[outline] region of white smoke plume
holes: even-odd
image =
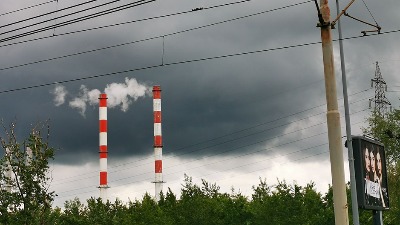
[[[103,93],[107,94],[108,99],[107,104],[109,108],[119,107],[124,113],[128,110],[130,105],[141,97],[145,97],[146,95],[150,95],[151,92],[150,87],[144,84],[138,83],[136,79],[125,78],[125,83],[115,83],[107,84],[105,89]],[[81,85],[80,89],[80,93],[69,102],[69,106],[78,110],[81,115],[85,117],[87,105],[93,106],[98,104],[98,99],[101,91],[97,89],[89,90],[85,85]],[[62,95],[62,93],[67,93],[65,87],[60,85],[55,88],[52,92],[55,96],[54,101],[57,106],[62,105],[65,101],[65,95],[67,94]]]
[[[61,85],[57,85],[51,93],[54,94],[54,102],[56,106],[59,106],[65,103],[65,100],[66,96],[68,93],[65,87]]]
[[[139,84],[135,79],[131,79],[125,78],[125,83],[114,83],[110,84],[105,88],[105,92],[108,97],[108,105],[112,108],[120,105],[122,111],[126,112],[128,110],[129,106],[132,102],[132,100],[135,101],[140,97],[144,96],[148,93],[150,93],[150,88],[142,84]]]
[[[96,99],[98,102],[98,96],[99,98],[100,91],[96,89],[92,90],[89,91],[86,87],[85,85],[81,85],[80,90],[80,94],[71,101],[70,100],[69,105],[71,108],[75,108],[79,110],[80,114],[85,117],[86,107],[87,104],[94,105],[96,104]]]

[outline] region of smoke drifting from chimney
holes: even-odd
[[[145,84],[139,82],[134,78],[125,78],[125,83],[115,83],[107,84],[105,89],[103,93],[107,94],[108,98],[108,107],[111,108],[119,107],[124,113],[128,110],[130,105],[141,97],[150,96],[151,94],[151,88]],[[70,101],[68,103],[71,108],[77,109],[84,118],[87,106],[87,105],[94,106],[98,104],[98,97],[101,92],[100,90],[96,89],[89,90],[85,85],[81,85],[79,94]],[[51,93],[54,95],[54,102],[56,106],[63,105],[66,101],[66,97],[68,93],[65,87],[61,85],[57,85]]]
[[[54,100],[54,102],[56,106],[59,106],[65,103],[65,98],[68,93],[64,86],[60,85],[58,85],[50,92],[55,95]]]

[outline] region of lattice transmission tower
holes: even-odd
[[[369,104],[371,108],[372,102],[374,103],[374,109],[379,115],[384,117],[386,115],[388,108],[391,108],[391,104],[390,101],[386,98],[385,93],[387,90],[387,85],[385,81],[382,76],[378,62],[376,62],[376,65],[375,76],[371,81],[371,87],[375,87],[375,97],[370,99],[369,100]]]

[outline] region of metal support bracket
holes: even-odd
[[[317,10],[318,14],[319,22],[317,23],[317,27],[325,27],[330,26],[330,22],[328,21],[329,22],[325,22],[322,16],[322,14],[320,10],[320,8],[318,4],[317,0],[314,0]]]
[[[334,29],[337,22],[344,13],[345,15],[347,10],[355,1],[356,0],[351,0],[351,1],[341,12],[332,22],[331,24],[332,28],[333,29]]]

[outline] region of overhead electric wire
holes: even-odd
[[[2,28],[20,23],[25,22],[30,20],[39,18],[45,16],[60,12],[87,4],[97,1],[99,0],[91,0],[89,1],[88,1],[74,5],[64,8],[56,10],[46,13],[35,16],[17,21],[3,25],[0,25],[0,28]],[[63,17],[55,17],[57,18],[50,19],[36,24],[32,24],[27,26],[28,27],[33,26],[44,23],[61,18]],[[85,11],[90,10],[90,8],[88,9],[82,10],[82,12]],[[73,15],[80,12],[79,11],[71,14],[72,15]],[[26,27],[25,27],[18,29],[18,30],[26,28]],[[114,2],[119,1],[122,1],[120,0],[115,0]],[[65,15],[64,17],[70,15]],[[96,8],[98,7],[100,6],[96,6]],[[110,3],[114,3],[112,2],[110,2]]]
[[[324,106],[324,104],[318,106],[306,109],[296,113],[291,114],[287,116],[282,117],[259,124],[243,129],[227,134],[214,138],[204,141],[199,142],[188,146],[185,146],[177,148],[173,147],[174,149],[179,150],[185,149],[191,147],[201,144],[209,142],[225,137],[245,131],[264,125],[281,120],[286,118],[290,118],[290,117],[319,107]],[[133,162],[125,163],[117,165],[111,166],[111,168],[115,168],[129,164],[136,163],[141,161],[148,160],[151,156],[149,157],[145,157],[144,159],[136,160]],[[79,175],[79,176],[91,174],[98,171],[93,171],[91,172]],[[73,177],[69,177],[61,179],[63,180],[75,177],[74,175]],[[354,95],[362,92],[358,92],[354,94],[351,94]],[[294,88],[296,89],[292,89],[290,90],[295,90],[299,88]],[[168,156],[165,158],[169,158]],[[295,122],[297,121],[292,121]]]
[[[326,105],[325,103],[320,105],[310,108],[282,117],[265,122],[239,130],[223,135],[213,138],[192,144],[181,147],[170,147],[176,151],[190,148],[195,146],[227,137],[231,135],[236,134],[253,129],[271,123],[276,122],[280,120],[289,118],[295,115],[297,115],[313,109],[315,109]],[[287,126],[294,123],[307,119],[309,119],[322,114],[326,112],[321,112],[316,114],[315,114],[293,121],[283,124],[268,128],[259,132],[254,133],[252,134],[256,134],[274,129],[284,126]],[[193,151],[182,153],[177,155],[169,156],[164,157],[164,159],[181,156],[211,147],[216,147],[214,146],[219,145],[222,143],[217,143],[217,144],[210,146],[200,148]],[[146,160],[151,157],[146,157],[145,159],[139,160],[135,160],[134,162],[126,163],[114,166],[112,168],[128,165],[127,164],[137,163],[141,161]],[[349,104],[353,104],[371,98],[371,96],[355,101],[354,101]],[[371,89],[366,89],[352,94],[350,96],[356,95],[365,92]],[[236,140],[231,140],[225,143],[228,143]],[[239,139],[243,139],[243,136],[238,138]],[[247,135],[244,137],[251,136],[252,135]]]
[[[306,151],[319,147],[326,145],[328,145],[327,141],[326,143],[320,144],[310,147],[285,154],[281,154],[274,157],[269,157],[265,159],[260,160],[257,162],[252,162],[248,164],[242,165],[216,172],[217,173],[218,173],[234,169],[239,168],[250,165],[254,165],[254,163],[257,163],[267,161],[281,157],[290,155]],[[205,166],[223,162],[224,161],[232,160],[233,158],[237,158],[242,156],[237,156],[222,160],[221,160],[196,167],[192,167],[188,170],[195,169],[197,169]],[[84,187],[70,190],[61,192],[59,194],[63,195],[62,194],[74,191],[90,188],[92,188],[92,186],[86,186],[88,187]],[[56,197],[60,199],[64,198],[78,194],[81,194],[93,192],[94,191],[87,191],[89,192],[84,192],[71,194],[63,196],[58,196]],[[146,179],[142,179],[144,180],[138,180],[136,181],[113,186],[114,188],[117,187],[123,186],[134,183],[148,180]],[[109,181],[112,182],[119,181],[125,179],[132,178],[132,175],[131,177]],[[183,172],[181,171],[177,171],[175,172],[171,173],[167,173],[164,175],[169,175]],[[140,174],[139,175],[145,175],[151,173],[149,172]],[[319,155],[322,153],[317,153],[319,154],[313,154],[315,155]],[[133,177],[137,176],[137,175],[133,176]],[[214,174],[215,172],[211,173]],[[211,174],[206,175],[207,176]],[[361,110],[364,111],[366,110]],[[307,156],[310,157],[312,156]]]
[[[307,151],[314,148],[323,146],[329,144],[326,142],[321,144],[320,144],[310,147],[285,154],[281,154],[273,157],[269,157],[265,159],[260,160],[256,163],[267,161],[281,157],[291,155],[293,154],[302,152]],[[209,175],[226,171],[239,168],[250,165],[254,165],[254,162],[250,163],[232,168],[227,169],[220,171],[214,172],[210,174],[206,175],[202,175],[205,176],[209,176]],[[77,194],[81,194],[90,193],[94,191],[87,191],[85,192],[75,193],[62,196],[57,196],[58,200],[59,199],[65,198],[71,196],[76,196]],[[329,152],[329,151],[330,150],[326,151],[304,157],[300,159],[293,160],[289,161],[292,162],[300,160],[304,158],[309,158],[315,156],[321,155],[321,154]],[[83,189],[92,188],[92,186],[86,186],[88,187],[84,187],[70,190],[66,191],[60,192],[60,194],[67,193],[73,191],[81,190]],[[115,189],[115,187],[119,187],[138,182],[145,181],[148,179],[144,179],[142,180],[136,180],[136,181],[113,186]],[[166,175],[177,174],[175,173],[180,173],[183,171],[175,171],[177,172],[170,173],[166,173]],[[200,168],[206,166],[204,165],[200,165],[202,166],[195,167],[188,169],[195,169]],[[222,162],[220,161],[222,160],[215,162],[207,164],[208,165],[209,165]],[[143,173],[138,175],[143,175],[151,173],[149,171],[148,173]],[[229,158],[227,159],[221,161],[224,161],[230,160],[233,158]],[[368,110],[368,108],[360,111],[359,112],[363,111]],[[121,179],[117,180],[111,181],[113,182],[121,180]],[[359,121],[361,122],[355,123],[357,124],[362,122],[364,121]],[[233,157],[236,158],[240,156],[238,156]],[[259,170],[266,169],[264,168],[263,168]]]
[[[325,122],[322,122],[303,128],[266,139],[237,147],[235,148],[231,148],[227,150],[213,155],[214,156],[218,155],[242,148],[268,141],[285,136],[291,134],[318,126],[327,123]],[[250,135],[246,135],[246,136],[238,138],[225,142],[219,143],[215,145],[209,146],[193,151],[187,152],[180,154],[168,157],[165,158],[173,158],[188,154],[193,152],[210,148],[215,146],[232,142],[244,138]],[[283,126],[287,126],[294,123],[297,123],[303,120],[312,118],[322,114],[326,112],[322,112],[316,114],[299,119],[295,121],[292,121],[288,123],[273,127],[267,129],[267,131],[278,128]],[[110,174],[137,167],[143,166],[149,164],[147,163],[143,164],[133,166],[135,167],[130,167],[123,169],[114,171],[110,171]],[[72,181],[77,181],[95,177],[98,175],[94,175],[89,177],[81,178]],[[351,104],[370,98],[371,97],[367,97],[350,103]],[[58,183],[57,185],[65,184],[66,183],[71,182],[71,179],[62,183]],[[354,112],[351,114],[355,114],[366,110],[365,109],[360,111]],[[83,175],[89,175],[94,173],[95,171],[88,173]],[[298,140],[298,141],[310,138],[312,137],[307,137]],[[289,144],[294,142],[284,144],[273,147],[279,147],[283,145]],[[143,160],[136,160],[135,163],[136,163]],[[327,133],[326,132],[322,133],[317,134],[319,135]],[[202,159],[210,157],[210,156],[200,158]],[[120,167],[118,166],[113,166],[112,168]],[[176,166],[170,166],[169,169]],[[190,162],[199,160],[196,159]],[[363,92],[359,92],[355,94],[362,93]],[[146,161],[148,158],[146,156]],[[186,161],[184,164],[188,163]],[[66,180],[66,178],[61,180]],[[70,178],[77,177],[75,176]],[[314,107],[310,109],[314,109]],[[283,117],[282,119],[287,117]],[[144,174],[139,174],[142,175]]]
[[[281,157],[290,155],[301,152],[307,151],[314,148],[323,146],[328,144],[326,141],[325,143],[319,144],[315,146],[310,147],[285,154],[281,154],[274,157],[269,157],[265,159],[260,160],[256,163],[267,161]],[[231,159],[240,157],[242,156],[237,156],[222,160],[221,160],[196,167],[193,167],[188,170],[195,169],[203,167],[207,165],[210,165],[224,161],[231,160]],[[62,194],[70,192],[84,189],[93,188],[92,186],[86,186],[88,187],[83,187],[75,189],[64,191],[59,193],[59,194],[63,195]],[[221,171],[215,172],[217,173],[242,167],[255,164],[252,161],[251,163],[239,166],[238,166]],[[148,179],[144,179],[140,180],[135,180],[137,181],[112,186],[115,187],[124,186],[130,184],[143,181],[145,181]],[[56,198],[64,198],[78,194],[81,194],[93,192],[94,191],[90,191],[88,192],[83,192],[71,194],[63,196],[59,196]],[[175,171],[177,172],[170,173],[166,173],[166,175],[177,174],[175,173],[180,173],[183,171]],[[149,174],[152,172],[148,172],[140,174],[139,175],[144,175]],[[111,181],[112,182],[123,180],[124,179],[119,179]],[[360,112],[367,110],[369,108],[359,111]],[[131,178],[138,176],[138,175],[128,177]],[[271,148],[267,151],[270,151],[274,148]],[[361,122],[355,123],[357,124],[362,122],[364,121],[359,121]],[[316,154],[312,154],[315,155],[319,155],[320,153]]]
[[[278,155],[274,157],[261,160],[260,160],[257,162],[255,162],[256,163],[267,161],[278,158],[279,157],[286,156],[297,153],[307,151],[315,148],[330,144],[327,142],[314,146],[305,149],[301,149],[297,151],[287,153],[287,154],[282,155]],[[209,175],[226,171],[239,168],[250,165],[254,165],[254,161],[252,162],[247,164],[224,170],[205,175],[205,176],[209,176]],[[329,152],[329,150],[316,154],[313,154],[303,158],[308,158],[319,155]],[[294,162],[303,159],[302,157],[301,159],[291,160],[290,162]],[[361,112],[367,110],[368,110],[368,108],[366,109],[358,111]],[[354,124],[358,124],[365,121],[361,121],[356,123]],[[205,166],[204,165],[197,167],[199,168],[203,166]],[[267,168],[263,168],[261,169],[265,169]],[[169,175],[168,173],[165,175]],[[288,163],[287,161],[285,164]],[[189,170],[192,169],[191,167]],[[219,160],[218,163],[220,162]],[[327,133],[326,131],[325,133]],[[258,171],[257,169],[256,171]],[[342,127],[343,129],[343,126]]]
[[[146,70],[178,65],[190,63],[200,62],[212,60],[221,59],[239,56],[252,55],[252,54],[270,52],[279,50],[283,50],[301,47],[310,46],[323,43],[320,40],[315,42],[311,42],[284,46],[266,49],[263,49],[245,52],[236,53],[217,56],[213,56],[209,57],[194,59],[179,61],[168,63],[154,65],[137,68],[129,69],[126,70],[107,73],[75,78],[47,83],[44,83],[36,85],[32,85],[19,88],[16,88],[0,91],[0,94],[10,93],[13,92],[31,89],[60,84],[73,82],[85,80],[111,76],[132,72],[142,71]],[[377,35],[381,35],[395,33],[400,32],[400,30],[393,30],[391,31],[383,32],[379,34],[372,34],[365,36],[355,36],[342,39],[347,40],[370,37]],[[332,41],[339,41],[337,39]]]
[[[71,196],[83,195],[84,194],[93,193],[94,191],[93,190],[76,193],[73,194],[63,195],[63,193],[68,193],[68,192],[80,190],[85,189],[92,188],[92,186],[88,187],[80,188],[69,191],[59,192],[61,193],[54,198],[58,199],[62,199],[67,198]],[[323,145],[328,145],[328,143],[318,145],[314,146],[294,152],[295,153],[290,153],[283,155],[274,156],[274,157],[261,160],[260,160],[256,163],[260,162],[263,162],[275,159],[281,157],[282,157],[296,153],[297,153],[310,150],[315,148],[325,146]],[[291,162],[295,162],[302,159],[314,157],[329,152],[329,150],[323,152],[307,156],[299,159],[291,160]],[[132,182],[116,185],[112,187],[115,188],[122,187],[124,186],[138,182],[145,181],[147,180],[140,180],[138,181]],[[224,170],[210,173],[202,176],[203,177],[204,177],[218,173],[223,172],[230,170],[233,168],[229,168]],[[235,167],[232,169],[235,169],[254,164],[254,162],[251,162],[251,163]],[[165,174],[168,175],[179,173],[183,171],[179,171],[178,172],[170,173]],[[250,172],[251,173],[262,170],[267,168],[262,168],[257,170]],[[148,189],[144,189],[140,192],[144,192],[144,191],[148,192]],[[287,162],[285,163],[281,163],[283,164],[287,164]],[[198,167],[199,168],[202,166]]]
[[[298,142],[303,140],[321,135],[326,133],[328,132],[323,132],[325,133],[319,133],[315,135],[313,135],[309,137],[299,139],[281,144],[267,148],[259,149],[256,151],[248,152],[231,157],[221,160],[219,160],[215,162],[210,162],[197,167],[191,167],[189,170],[195,169],[219,163],[246,156],[251,155],[262,152],[263,151],[269,152],[273,151],[273,149]],[[154,173],[152,172],[143,172],[143,173],[136,175],[118,179],[112,180],[109,181],[111,182],[115,182],[128,179],[132,179],[133,177]],[[185,164],[192,163],[195,161],[202,160],[205,158],[210,158],[208,157],[200,157],[202,158],[195,159],[182,163],[171,166],[164,168],[165,169],[180,166]],[[183,172],[181,171],[175,171],[177,172],[169,173],[164,174],[167,175]],[[223,154],[222,153],[218,153],[211,156],[217,156],[221,154]],[[225,151],[224,153],[231,151],[229,150]]]
[[[310,147],[305,149],[301,149],[294,152],[290,152],[284,155],[280,155],[272,158],[269,158],[261,160],[262,161],[270,160],[275,158],[285,156],[304,151],[317,147],[321,146],[320,145],[316,145],[318,146]],[[90,188],[92,188],[92,186],[86,186],[88,187],[84,187],[70,190],[62,192],[60,192],[60,194],[67,193],[73,191]],[[208,165],[214,164],[216,163],[220,163],[221,161],[225,161],[233,159],[231,158],[233,157],[226,159],[225,160],[221,160],[207,164]],[[129,178],[131,178],[136,177],[140,175],[144,175],[152,173],[153,172],[146,172],[137,175],[128,177]],[[131,183],[126,183],[124,184],[113,186],[114,187],[122,186],[133,183],[135,182],[129,182]],[[168,175],[183,172],[181,171],[175,171],[177,172],[170,173],[166,173],[166,175]],[[275,147],[269,147],[271,148],[263,149],[264,150],[273,151],[271,150]],[[364,111],[369,109],[370,108],[366,108],[357,112],[356,113]],[[114,180],[111,182],[119,181],[128,178],[125,178],[121,179]],[[134,181],[136,182],[145,181],[148,179],[142,179],[144,180]],[[232,158],[237,158],[242,156],[243,155],[239,155]],[[203,166],[194,167],[197,168],[203,167],[206,165],[201,165]],[[255,153],[246,153],[246,155],[253,154]],[[329,143],[325,143],[321,145],[326,145]],[[364,121],[359,121],[361,122],[355,123],[357,124],[362,122]],[[68,196],[64,196],[63,198],[67,197]],[[254,162],[250,163],[253,164],[254,164]],[[191,168],[189,169],[193,169],[195,168]],[[242,167],[244,166],[239,166]],[[70,196],[72,195],[67,195]]]
[[[379,26],[376,20],[371,11],[364,0],[361,1],[364,3],[364,4],[369,13],[373,19],[376,25],[379,27]]]
[[[187,32],[204,28],[213,26],[238,20],[255,16],[260,15],[271,12],[288,8],[311,2],[312,1],[307,1],[298,3],[277,8],[263,11],[243,16],[234,18],[213,23],[206,25],[201,26],[180,31],[162,35],[157,36],[148,38],[141,40],[137,41],[146,41],[159,38],[163,36],[169,36]],[[0,45],[0,48],[19,44],[51,38],[88,31],[115,26],[113,25],[108,25],[99,27],[91,28],[75,31],[58,34],[54,36],[49,36],[31,39],[18,42],[11,43],[3,45]],[[159,16],[142,19],[125,22],[120,24],[128,23],[133,23],[141,21],[150,20],[155,19],[159,17],[167,17],[172,16],[177,13],[173,13],[175,14],[170,14],[162,16]],[[219,7],[219,5],[216,6],[206,7],[205,6],[203,10]],[[127,44],[132,44],[137,42],[135,41],[126,43]],[[197,10],[193,12],[198,12]],[[119,25],[119,24],[115,24],[115,25]],[[194,11],[189,11],[192,12]]]
[[[24,10],[33,8],[44,5],[50,3],[57,1],[59,0],[51,0],[46,2],[45,2],[34,5],[19,9],[11,11],[5,13],[1,13],[0,16],[8,15],[14,13],[19,12]]]
[[[327,123],[326,122],[322,122],[317,124],[316,124],[287,133],[286,133],[259,141],[243,146],[238,147],[234,148],[229,148],[229,149],[222,152],[219,152],[213,155],[214,156],[229,152],[235,150],[245,147],[247,147],[267,141],[271,140],[291,134],[304,130],[323,124]],[[251,135],[242,136],[242,137],[216,144],[211,146],[207,146],[203,148],[194,150],[194,151],[187,152],[180,154],[177,155],[164,157],[164,159],[173,158],[188,154],[197,151],[206,149],[217,146],[223,144],[229,143],[255,134],[249,134]],[[272,127],[262,131],[262,132],[267,131],[292,124],[307,119],[309,119],[318,115],[322,114],[323,113],[318,113],[318,114],[305,117],[298,120],[274,127]],[[111,171],[108,173],[112,174],[126,169],[121,169],[123,170]],[[138,167],[149,164],[147,163],[139,165],[135,165],[134,167]],[[86,178],[82,178],[72,181],[82,180],[87,178],[89,177],[84,177]],[[176,166],[170,166],[165,169],[169,168],[174,167]],[[57,185],[68,183],[66,182],[58,184]],[[308,139],[306,138],[302,138],[304,139],[299,139],[301,140]],[[190,162],[199,160],[197,159],[191,161]],[[273,147],[278,147],[282,145],[277,145],[279,146],[275,146]],[[289,143],[285,143],[288,144],[293,143],[291,142]],[[95,172],[91,172],[90,174],[94,173]],[[203,157],[200,159],[205,159]],[[96,177],[94,176],[89,176],[92,177]],[[211,156],[209,156],[205,158],[207,158]],[[67,182],[71,182],[70,180]],[[317,134],[320,135],[321,133]],[[187,162],[183,163],[186,164]],[[128,167],[131,168],[133,167]]]
[[[189,163],[190,162],[201,160],[214,156],[218,156],[219,155],[246,147],[248,147],[268,141],[275,140],[273,139],[281,138],[285,136],[309,129],[314,128],[321,125],[326,124],[326,121],[325,121],[305,127],[286,133],[285,133],[272,137],[247,144],[239,146],[234,148],[230,148],[224,151],[216,153],[210,156],[200,157],[202,158],[192,160],[188,162],[182,163],[180,165]],[[322,134],[326,134],[327,132],[328,131],[320,133],[308,137],[304,137],[290,142],[278,145],[269,148],[274,148],[281,147],[285,145],[311,138]],[[295,123],[296,123],[305,119],[309,119],[315,116],[323,114],[324,112],[320,113],[316,114],[318,115],[314,115],[294,121],[283,125],[289,125]],[[240,156],[244,156],[250,154],[254,154],[268,149],[263,149],[261,150],[255,151],[250,153],[242,154],[240,154]],[[352,113],[352,115],[362,112],[369,109],[370,108],[366,108]],[[176,155],[171,156],[173,157],[167,157],[169,158],[173,158],[188,154],[186,151],[185,153]],[[211,146],[208,146],[204,148],[203,148],[199,150],[208,149],[217,146],[215,145]],[[113,173],[122,171],[123,170],[119,170],[115,171],[110,171],[110,174]],[[230,143],[234,141],[237,141],[239,139],[230,140],[230,141],[226,143]],[[173,166],[165,167],[165,169],[171,168],[176,166],[177,165]],[[278,126],[267,130],[271,130],[282,126]],[[190,152],[189,153],[193,153],[194,151]],[[225,142],[222,144],[226,144]],[[141,166],[143,165],[139,165],[137,166]],[[130,167],[128,168],[132,168],[134,167]]]
[[[83,54],[92,53],[98,51],[120,47],[127,45],[139,43],[169,36],[187,32],[192,30],[197,29],[205,28],[207,26],[201,26],[199,27],[193,28],[177,32],[166,34],[156,36],[139,40],[113,45],[95,49],[84,51],[74,53],[56,57],[45,59],[35,61],[7,67],[1,68],[0,67],[0,71],[2,70],[6,70],[36,64],[47,62],[59,59],[62,59],[74,56],[82,55]],[[203,8],[202,10],[212,9],[241,3],[246,2],[251,0],[244,0],[244,1],[222,4]],[[135,22],[139,22],[147,20],[166,17],[178,15],[183,14],[182,12],[180,13],[175,13],[162,16],[152,17],[143,19],[135,20]],[[193,12],[197,12],[198,11],[193,11],[191,10],[183,13]],[[4,46],[0,46],[0,48],[2,47]]]
[[[138,0],[138,1],[120,6],[105,10],[95,13],[77,18],[62,22],[52,25],[23,33],[11,36],[6,38],[0,39],[0,43],[2,42],[9,41],[14,39],[19,38],[38,33],[42,32],[56,28],[80,22],[109,14],[117,12],[134,7],[157,1],[158,0]],[[16,30],[15,28],[14,30],[1,33],[0,34],[0,35],[4,34],[9,33]],[[53,20],[57,18],[53,18],[52,20]]]
[[[131,179],[132,178],[140,175],[144,175],[149,174],[154,172],[144,172],[144,173],[128,177],[114,180],[113,180],[109,182],[114,182],[127,179]],[[83,187],[66,191],[58,193],[61,194],[77,190],[89,188],[93,188],[93,186],[86,186],[88,187]],[[261,151],[263,150],[272,151],[273,147],[269,148],[260,150]],[[210,163],[206,164],[209,165],[217,163],[217,162],[212,162]],[[240,156],[237,156],[230,158],[229,159],[236,158],[241,156],[243,155],[238,155]],[[228,159],[226,159],[218,161],[219,164],[219,162],[228,160]],[[196,168],[203,167],[204,165],[197,167],[193,167]],[[247,153],[244,155],[248,155],[252,153]],[[181,172],[183,171],[176,171],[178,172],[173,172],[176,173]],[[165,173],[168,174],[174,174],[172,173]],[[192,167],[191,169],[193,169]]]
[[[173,147],[174,150],[177,151],[185,149],[205,143],[220,139],[226,137],[246,131],[275,122],[280,121],[278,120],[286,119],[299,114],[318,108],[326,105],[326,103],[310,108],[294,113],[290,114],[286,116],[271,120],[261,123],[242,129],[229,133],[213,138],[192,144],[180,147]],[[320,113],[297,120],[296,122],[297,122],[304,119],[308,119],[311,117],[316,116],[322,114]],[[366,91],[370,89],[366,89],[359,92],[354,93],[348,96],[352,96]],[[289,123],[282,125],[288,125],[290,124],[294,122],[289,122]],[[280,124],[278,127],[273,128],[277,128],[281,126]],[[349,104],[352,104],[356,102],[353,102]],[[366,100],[364,99],[363,99],[361,100]]]

